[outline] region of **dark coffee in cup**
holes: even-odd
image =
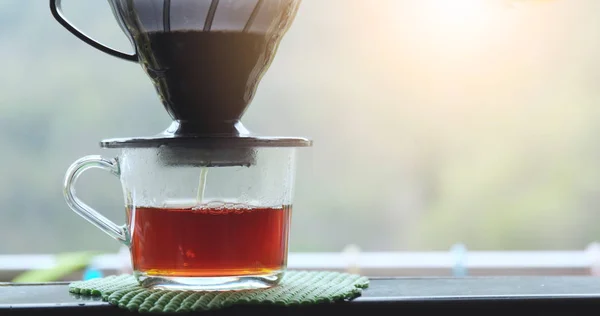
[[[285,269],[288,249],[288,235],[291,212],[291,206],[273,207],[255,207],[241,204],[229,205],[224,204],[192,208],[165,208],[134,206],[127,207],[128,227],[131,233],[131,251],[134,270],[150,276],[156,275],[178,277],[214,277],[256,275],[276,273]]]

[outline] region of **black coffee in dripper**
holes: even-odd
[[[193,121],[195,126],[207,128],[223,122],[234,122],[239,120],[254,97],[259,82],[273,60],[276,48],[265,34],[259,33],[224,31],[172,31],[144,33],[136,36],[136,40],[140,62],[150,77],[166,109],[174,120],[183,121]]]

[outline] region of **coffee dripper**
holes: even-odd
[[[262,77],[272,62],[280,42],[295,18],[301,0],[108,0],[114,16],[136,50],[131,54],[112,49],[92,39],[68,22],[61,10],[61,0],[50,0],[50,9],[57,21],[78,38],[103,52],[128,61],[138,62],[151,80],[162,104],[172,120],[170,126],[155,135],[105,139],[100,142],[101,148],[118,148],[120,153],[114,159],[93,155],[78,159],[67,170],[64,182],[64,195],[69,208],[130,249],[134,274],[143,287],[188,290],[230,290],[272,287],[280,281],[286,269],[289,233],[296,167],[296,149],[312,146],[312,141],[302,137],[275,137],[255,135],[244,127],[240,119],[252,101]],[[75,187],[78,177],[89,168],[105,169],[119,178],[123,191],[126,213],[126,224],[121,226],[112,222],[77,197]]]

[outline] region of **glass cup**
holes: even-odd
[[[134,274],[142,286],[154,288],[192,290],[230,290],[264,288],[275,285],[281,280],[287,264],[288,243],[294,187],[296,148],[291,147],[233,148],[210,149],[160,146],[145,148],[122,148],[116,158],[109,159],[98,156],[86,156],[74,162],[65,174],[64,195],[68,205],[72,210],[130,249]],[[83,172],[92,168],[103,169],[120,178],[125,204],[126,224],[120,227],[78,199],[75,190],[76,181]]]

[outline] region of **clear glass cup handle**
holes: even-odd
[[[130,240],[125,226],[119,226],[80,200],[76,195],[76,191],[75,186],[78,178],[84,171],[95,168],[103,169],[118,177],[120,176],[120,168],[117,159],[108,160],[100,156],[95,155],[91,155],[80,158],[71,165],[67,171],[65,176],[63,192],[64,196],[69,207],[76,213],[115,239],[128,246]]]

